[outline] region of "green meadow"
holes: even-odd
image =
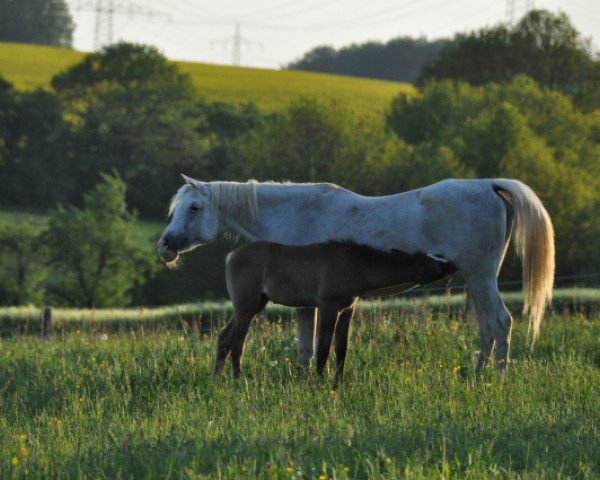
[[[210,375],[217,336],[181,324],[181,328],[129,326],[118,331],[82,325],[75,329],[55,329],[54,336],[17,335],[0,339],[0,478],[130,478],[235,479],[239,478],[318,479],[391,478],[598,478],[600,474],[600,314],[548,314],[533,352],[530,348],[526,323],[517,319],[513,336],[512,365],[503,377],[490,367],[478,378],[473,371],[478,346],[476,324],[442,305],[424,304],[392,308],[376,302],[359,310],[353,325],[345,381],[334,390],[332,362],[324,379],[318,379],[312,369],[306,377],[298,375],[296,330],[275,317],[275,322],[255,322],[247,339],[243,379],[233,381],[229,364],[225,375],[216,379]],[[95,312],[106,321],[119,316],[119,311]],[[199,312],[182,307],[176,314],[188,319]]]
[[[385,81],[285,70],[274,70],[223,66],[185,62],[176,62],[182,72],[189,74],[200,95],[209,100],[236,103],[254,102],[261,109],[267,111],[275,111],[283,108],[299,97],[314,97],[343,104],[358,114],[381,114],[389,105],[392,99],[401,92],[413,92],[413,87],[407,84]],[[0,75],[12,83],[19,89],[28,90],[40,87],[49,88],[51,77],[82,60],[86,53],[66,49],[19,44],[0,43]]]

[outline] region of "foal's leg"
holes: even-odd
[[[322,376],[328,357],[330,349],[338,315],[338,311],[335,307],[327,306],[320,306],[319,309],[318,330],[317,343],[317,371],[318,375]]]
[[[487,363],[495,343],[496,351],[497,368],[502,373],[508,365],[512,325],[512,318],[500,296],[495,279],[469,287],[471,292],[480,331],[481,349],[477,365],[478,371]]]
[[[310,364],[310,361],[314,353],[314,344],[317,308],[297,308],[296,310],[298,327],[298,337],[299,343],[298,347],[299,363],[301,369],[307,370]]]
[[[214,365],[213,371],[213,375],[217,375],[221,373],[225,364],[225,363],[231,352],[231,335],[233,328],[234,322],[233,318],[223,329],[220,333],[218,338],[217,347],[217,352]]]
[[[335,342],[336,364],[336,382],[343,380],[343,373],[347,350],[348,344],[348,337],[349,329],[354,310],[354,304],[352,306],[340,313],[335,328]]]
[[[268,300],[266,296],[262,295],[251,295],[240,302],[234,302],[235,316],[233,322],[232,330],[230,334],[230,345],[234,378],[240,377],[241,365],[245,341],[249,328],[250,323],[253,318],[264,309]]]
[[[238,378],[241,371],[241,363],[243,354],[245,339],[248,332],[250,323],[255,314],[244,312],[236,316],[235,322],[232,330],[231,353],[234,378]]]

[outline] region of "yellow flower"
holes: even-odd
[[[349,472],[350,468],[346,466],[345,468],[344,466],[344,472],[347,473]]]
[[[12,461],[11,460],[12,465],[16,467],[17,466],[19,465],[19,459],[15,456],[13,456]]]
[[[327,480],[327,476],[325,474],[321,474],[319,477],[319,480]]]
[[[23,446],[20,447],[20,452],[21,456],[26,457],[28,452],[27,447]]]
[[[27,436],[26,434],[20,434],[19,436],[19,440],[22,442],[26,441],[28,437]]]
[[[293,473],[294,470],[293,467],[289,466],[286,468],[286,472],[289,473]]]
[[[391,464],[392,462],[391,458],[390,457],[386,457],[386,460],[385,460],[387,464]]]
[[[453,373],[458,373],[460,371],[461,367],[462,366],[458,365],[456,366],[455,366],[453,370],[455,372]]]

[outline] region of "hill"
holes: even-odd
[[[381,113],[398,93],[414,90],[411,85],[403,83],[297,71],[234,67],[186,62],[176,62],[183,71],[191,76],[201,95],[210,100],[218,100],[235,103],[254,102],[262,109],[268,111],[275,111],[289,104],[295,98],[305,96],[314,96],[339,102],[348,105],[356,112]],[[0,75],[15,85],[17,89],[27,90],[39,87],[49,87],[51,78],[56,74],[81,60],[87,54],[67,49],[22,44],[0,43]]]

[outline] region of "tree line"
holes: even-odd
[[[398,37],[385,43],[373,41],[341,48],[337,50],[328,46],[319,46],[306,53],[303,57],[288,64],[287,68],[415,83],[421,86],[432,80],[449,79],[464,81],[474,85],[482,85],[486,83],[507,81],[519,74],[526,75],[536,80],[539,84],[572,96],[576,105],[589,111],[600,107],[600,63],[589,39],[584,38],[571,23],[567,15],[563,13],[555,14],[546,10],[531,10],[516,25],[500,24],[465,33],[459,33],[450,39],[429,40],[422,38]]]
[[[54,304],[101,307],[125,304],[162,304],[225,296],[223,257],[231,242],[202,247],[187,257],[181,270],[174,272],[162,268],[154,251],[157,233],[146,234],[136,218],[165,223],[167,202],[181,184],[180,172],[204,180],[257,180],[330,181],[365,195],[381,195],[417,188],[448,177],[515,177],[531,185],[547,206],[556,227],[559,276],[600,272],[600,254],[594,247],[600,232],[600,110],[578,104],[575,94],[545,85],[528,75],[477,84],[454,79],[431,79],[414,95],[399,94],[380,118],[367,117],[326,99],[300,97],[280,112],[266,114],[252,104],[238,105],[203,100],[189,79],[152,47],[121,43],[94,54],[52,79],[52,89],[20,93],[7,81],[0,81],[0,206],[49,211],[47,222],[0,226],[0,304],[50,301]],[[510,260],[503,273],[510,278],[521,278],[517,264]]]

